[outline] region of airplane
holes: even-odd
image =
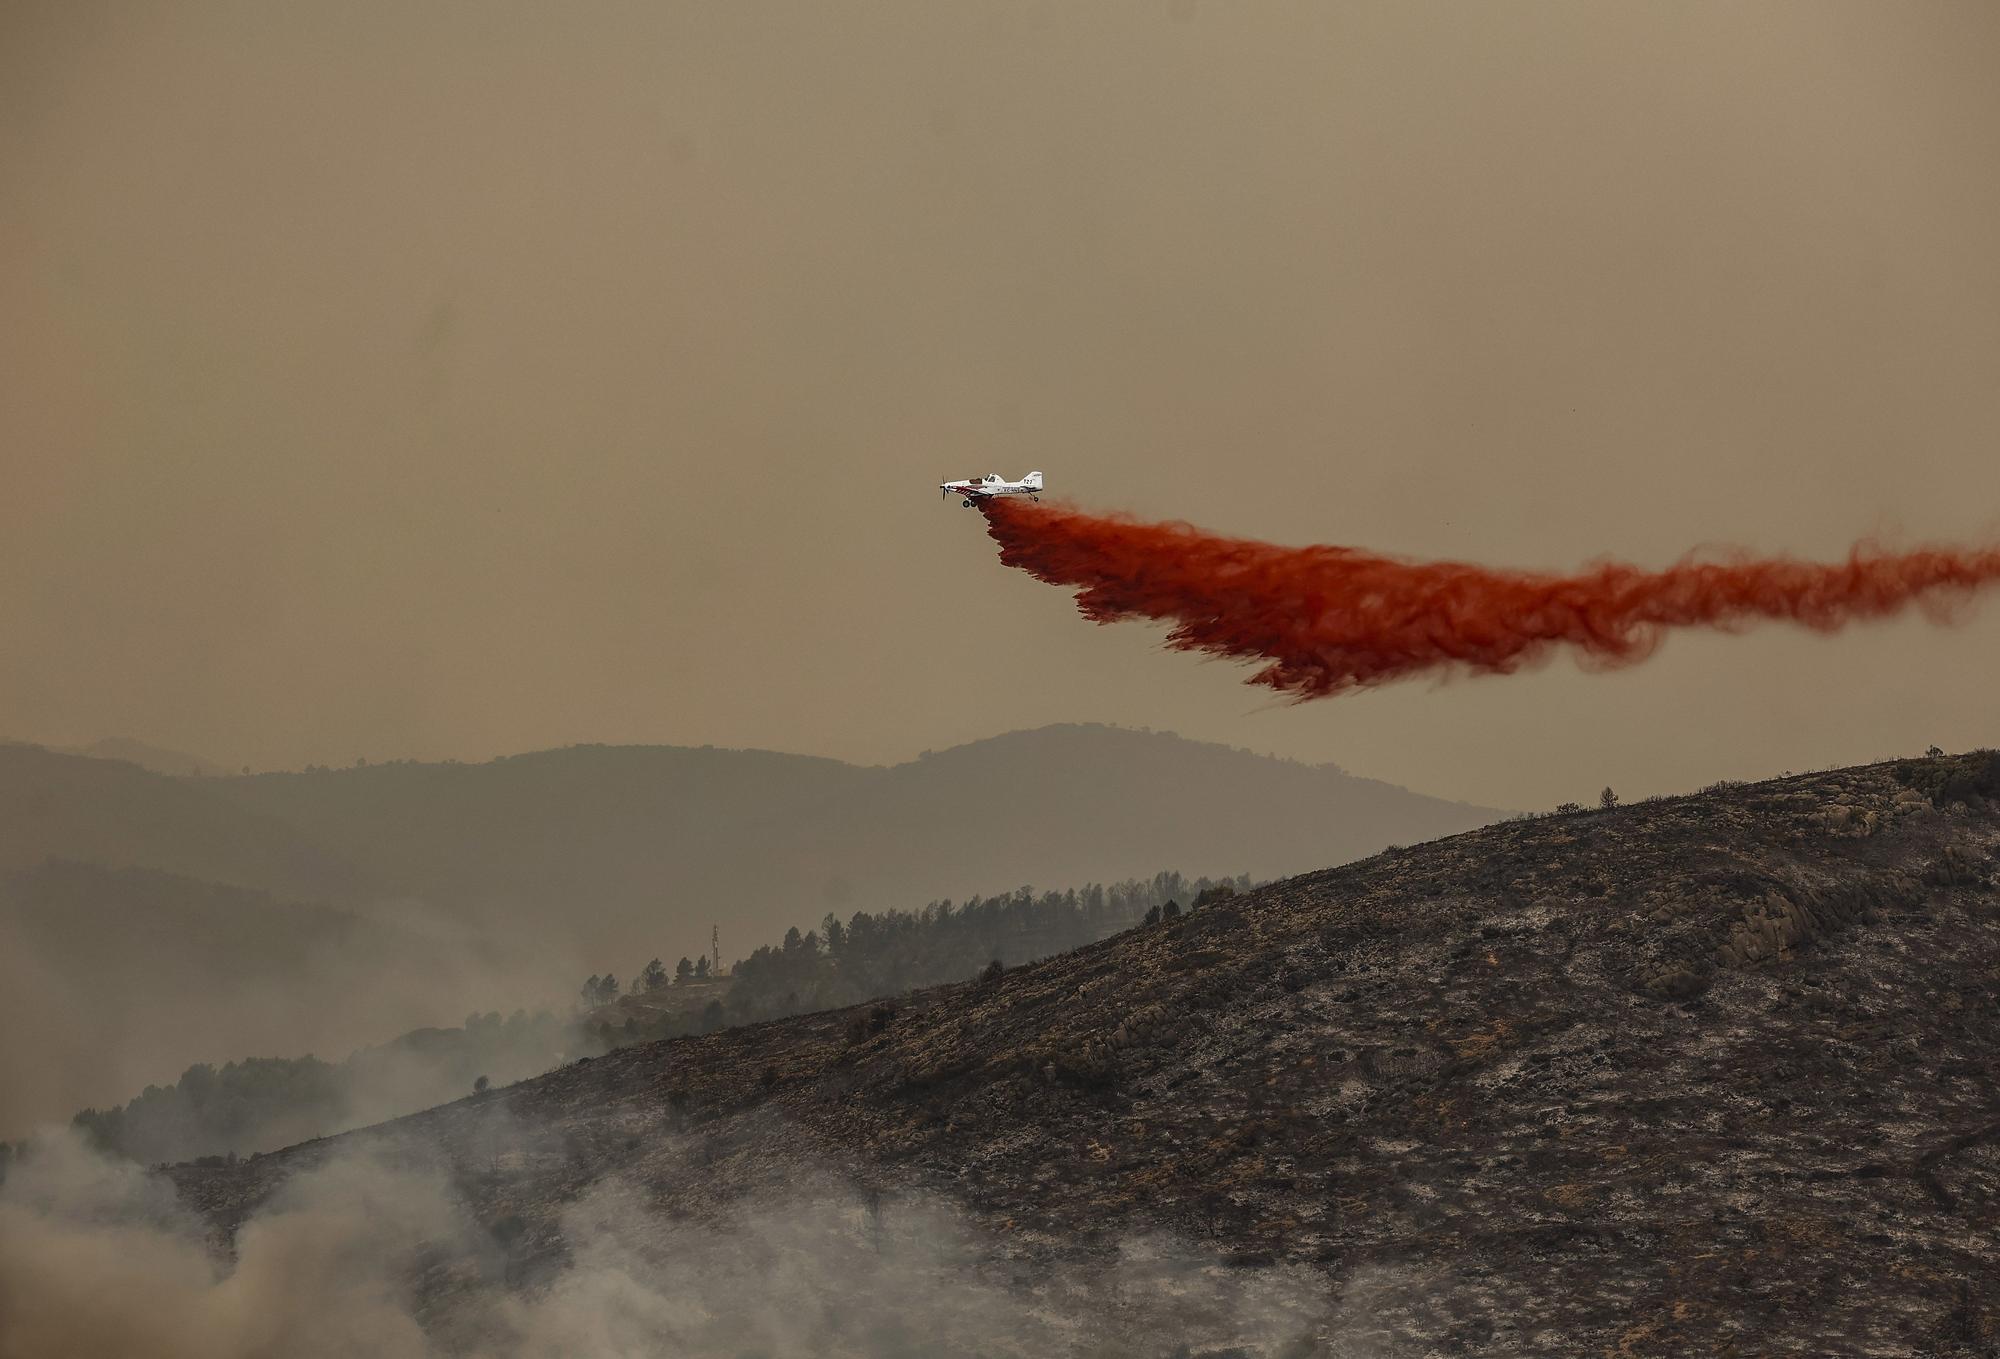
[[[1009,482],[993,472],[981,478],[944,482],[939,487],[944,497],[956,493],[963,497],[962,505],[969,508],[975,506],[977,501],[995,497],[1025,495],[1034,500],[1039,500],[1039,493],[1043,488],[1043,475],[1039,470],[1030,472],[1018,482]]]

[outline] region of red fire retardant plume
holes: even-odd
[[[1704,554],[1655,572],[1607,560],[1571,576],[1493,569],[1465,563],[1410,561],[1339,546],[1292,548],[1208,534],[1186,523],[1143,523],[1123,516],[1087,514],[1060,504],[993,498],[979,503],[1004,562],[1050,584],[1073,588],[1082,615],[1100,623],[1139,618],[1170,622],[1169,647],[1264,663],[1250,680],[1303,702],[1427,672],[1511,673],[1567,643],[1587,662],[1608,668],[1646,659],[1669,628],[1697,626],[1729,630],[1759,619],[1783,619],[1822,631],[1917,606],[1936,621],[1947,621],[1972,592],[2000,578],[2000,548],[1887,551],[1864,542],[1839,562],[1817,563],[1737,552]]]

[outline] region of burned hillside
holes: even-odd
[[[1327,1305],[1309,1329],[1323,1353],[1995,1353],[2000,1344],[2000,902],[1993,880],[2000,825],[2000,763],[1986,755],[1888,763],[1504,824],[1277,883],[1025,968],[884,1002],[631,1048],[394,1123],[229,1166],[173,1168],[180,1197],[207,1217],[222,1248],[285,1179],[355,1148],[438,1161],[488,1250],[427,1258],[416,1313],[442,1334],[471,1298],[546,1291],[588,1245],[569,1210],[601,1184],[625,1186],[665,1236],[676,1224],[726,1222],[735,1204],[806,1181],[839,1183],[870,1220],[919,1195],[953,1204],[1021,1295],[1102,1264],[1133,1239],[1166,1234],[1207,1254],[1216,1273],[1282,1270],[1316,1280]]]

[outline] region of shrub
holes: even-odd
[[[895,1018],[897,1013],[895,1006],[890,1003],[881,1003],[870,1007],[868,1011],[857,1015],[850,1021],[847,1031],[847,1039],[850,1044],[858,1044],[884,1031]]]
[[[1974,751],[1962,756],[1928,761],[1922,765],[1906,766],[1898,772],[1899,781],[1926,795],[1936,807],[1970,803],[1975,797],[2000,798],[2000,751]]]

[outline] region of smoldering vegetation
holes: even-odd
[[[50,1133],[27,1148],[0,1190],[0,1359],[83,1359],[143,1352],[169,1359],[370,1354],[395,1359],[474,1354],[540,1359],[562,1356],[810,1356],[1304,1354],[1326,1333],[1339,1301],[1323,1279],[1297,1267],[1230,1268],[1211,1253],[1167,1234],[1132,1238],[1092,1263],[1053,1273],[1031,1267],[937,1196],[872,1194],[832,1176],[726,1204],[704,1219],[669,1214],[616,1178],[593,1185],[562,1213],[561,1232],[574,1246],[553,1275],[522,1287],[506,1219],[495,1225],[469,1206],[449,1168],[419,1143],[387,1138],[356,1145],[286,1182],[235,1233],[233,1256],[220,1251],[210,1225],[182,1207],[166,1179],[100,1156],[71,1133]]]

